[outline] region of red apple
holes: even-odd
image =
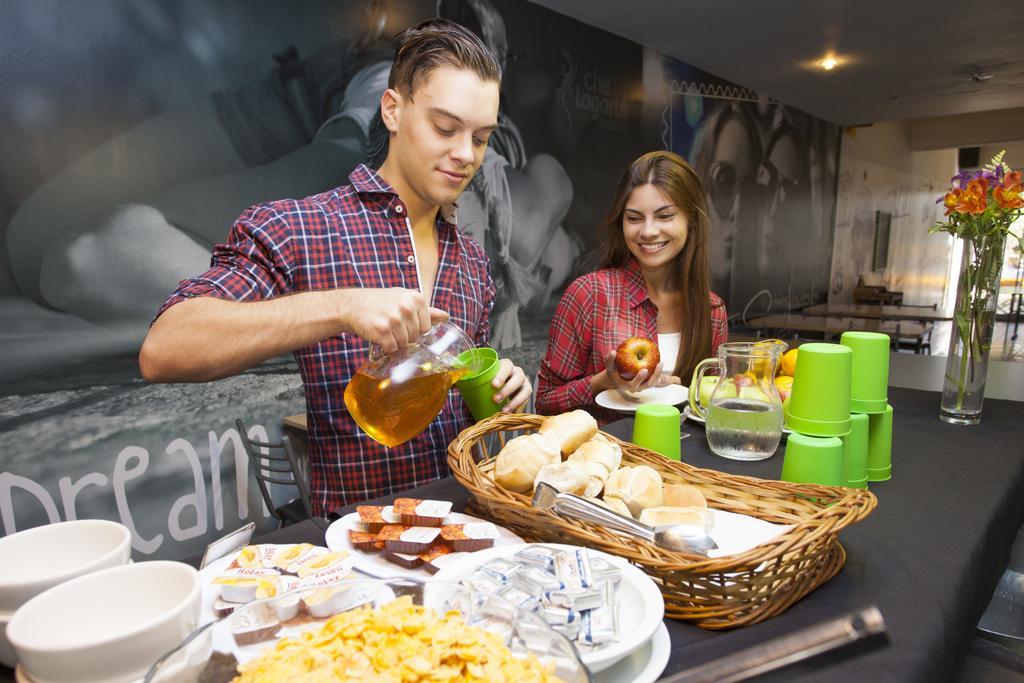
[[[627,378],[634,377],[642,370],[647,369],[649,378],[660,362],[660,352],[656,342],[644,337],[631,337],[620,344],[617,349],[615,359],[616,368],[620,375]]]
[[[742,388],[752,386],[754,385],[754,379],[750,375],[744,374],[736,374],[733,379],[735,384],[737,388]]]

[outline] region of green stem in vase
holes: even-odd
[[[976,363],[984,358],[989,346],[985,338],[993,313],[989,309],[994,290],[998,280],[1002,257],[1002,240],[986,235],[971,241],[972,257],[965,266],[957,322],[961,345],[960,371],[957,380],[957,408],[962,408],[968,387],[975,382]]]
[[[960,340],[960,366],[958,374],[955,379],[957,386],[957,398],[956,403],[957,409],[962,409],[966,390],[965,382],[968,370],[970,351],[970,341],[972,336],[973,318],[971,314],[971,302],[973,275],[973,268],[969,253],[964,256],[969,259],[965,265],[961,280],[961,289],[957,298],[958,309],[955,314],[957,330]]]

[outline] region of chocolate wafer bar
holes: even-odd
[[[413,569],[423,564],[423,560],[419,555],[394,552],[386,549],[383,554],[384,559],[397,565],[407,569]]]
[[[452,553],[453,549],[449,544],[441,543],[434,546],[426,552],[417,556],[423,561],[423,567],[430,575],[439,572],[440,566],[434,564],[435,560]]]
[[[385,543],[389,540],[395,540],[399,539],[402,533],[410,527],[398,524],[384,526],[377,534],[376,537],[377,541]]]
[[[395,553],[419,554],[425,552],[436,543],[440,541],[440,529],[435,527],[411,527],[407,528],[396,525],[392,525],[384,528],[378,536],[378,540],[384,540],[386,550]]]
[[[281,624],[271,605],[267,603],[260,603],[244,609],[237,610],[228,617],[228,625],[233,638],[239,646],[249,645],[268,640],[274,637],[281,628]]]
[[[381,549],[377,547],[377,533],[363,532],[359,531],[349,530],[348,535],[349,541],[353,548],[367,552],[371,552]]]
[[[497,526],[489,522],[480,522],[461,525],[445,525],[441,527],[442,539],[451,546],[455,552],[472,552],[492,547],[498,536]]]
[[[401,523],[409,526],[440,527],[451,511],[452,503],[448,501],[412,499],[410,498],[399,498],[394,501],[394,512],[401,517]]]
[[[357,506],[356,510],[359,516],[359,520],[364,526],[366,531],[374,533],[378,532],[385,526],[389,524],[397,524],[401,521],[398,515],[394,511],[392,506]]]

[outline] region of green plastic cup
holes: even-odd
[[[868,452],[869,417],[865,414],[851,414],[851,428],[850,433],[842,438],[844,445],[844,456],[846,464],[847,480],[847,486],[854,488],[868,488],[867,466]]]
[[[844,463],[844,449],[842,440],[837,437],[817,437],[794,433],[788,437],[782,468],[781,479],[794,483],[811,483],[832,486],[847,486],[846,469]]]
[[[874,482],[885,481],[891,479],[891,457],[893,418],[894,413],[891,405],[887,405],[884,413],[869,415],[867,474],[868,480]]]
[[[507,401],[499,404],[494,401],[495,388],[491,384],[500,367],[500,360],[496,350],[486,347],[478,347],[464,352],[457,357],[458,364],[475,369],[456,383],[457,387],[473,417],[477,422],[497,413]]]
[[[635,413],[632,437],[633,443],[661,454],[669,459],[679,461],[681,457],[680,411],[675,406],[655,404],[645,404],[638,407]]]
[[[794,432],[810,436],[829,437],[846,435],[850,430],[850,394],[852,358],[853,354],[850,348],[839,344],[809,343],[799,347],[791,394],[788,399],[788,406],[784,410],[786,425]]]
[[[889,367],[890,339],[888,335],[875,332],[849,331],[842,334],[840,344],[848,347],[852,350],[851,395],[851,412],[873,414],[885,412],[887,403],[887,395]]]

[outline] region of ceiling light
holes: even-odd
[[[810,58],[799,63],[801,68],[815,73],[831,72],[837,69],[847,70],[850,66],[857,64],[857,56],[853,54],[844,52],[841,55],[836,48],[830,48],[815,57]]]

